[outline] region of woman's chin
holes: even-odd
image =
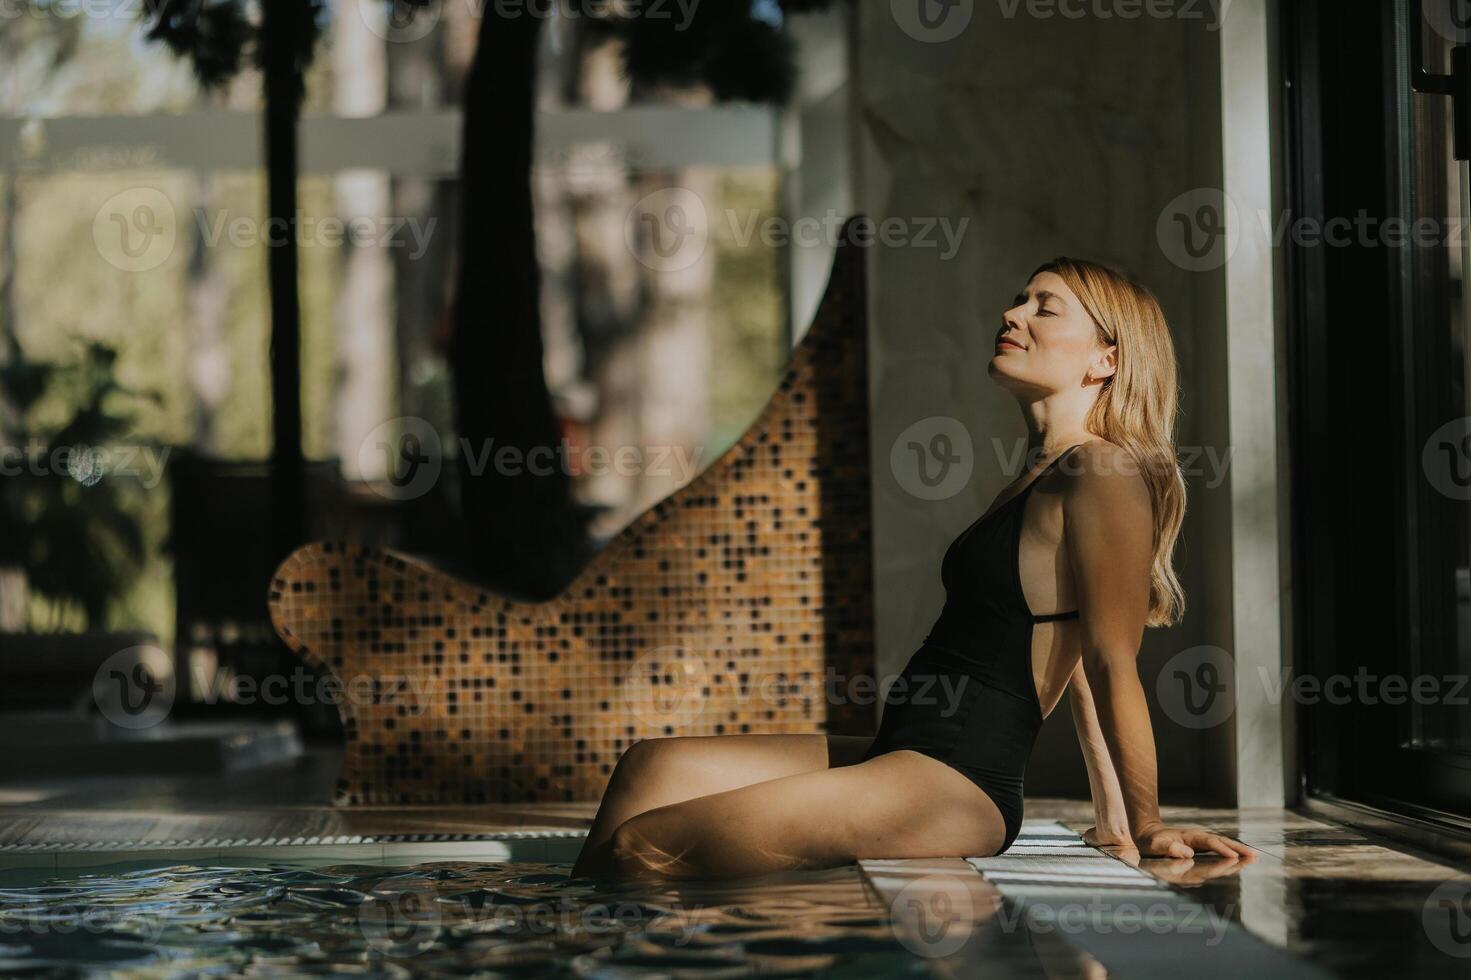
[[[987,365],[987,375],[991,380],[1004,387],[1008,387],[1017,381],[1016,377],[1004,363],[1004,358],[994,355]]]

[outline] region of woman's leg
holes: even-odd
[[[959,772],[933,758],[908,750],[896,750],[855,765],[789,775],[649,810],[621,823],[612,836],[613,866],[618,877],[698,878],[703,879],[753,876],[781,870],[834,867],[865,858],[898,858],[984,856],[996,853],[1005,839],[1003,816],[987,794]]]
[[[617,827],[630,818],[651,809],[784,776],[856,763],[873,737],[812,734],[735,734],[702,736],[675,736],[645,739],[629,747],[616,765],[589,833],[571,873],[575,876],[612,874],[611,839]]]

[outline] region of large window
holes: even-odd
[[[129,499],[146,537],[147,563],[107,613],[113,627],[142,628],[208,658],[223,633],[265,629],[264,621],[199,626],[176,616],[176,595],[214,580],[191,572],[177,585],[174,565],[229,550],[228,532],[260,538],[237,494],[204,489],[227,478],[259,496],[272,443],[268,258],[261,74],[247,65],[219,91],[200,87],[189,63],[144,36],[135,5],[119,4],[113,17],[76,17],[54,5],[32,3],[27,15],[0,21],[0,238],[0,364],[17,351],[33,359],[76,360],[89,340],[114,346],[116,381],[147,395],[120,439],[172,453],[165,477]],[[546,374],[563,435],[572,446],[675,448],[686,469],[573,468],[574,493],[598,513],[591,532],[603,540],[717,457],[745,429],[770,394],[799,326],[790,321],[794,301],[806,315],[826,276],[827,258],[767,239],[760,229],[806,205],[843,206],[844,145],[799,140],[805,119],[829,125],[847,75],[825,69],[791,109],[719,103],[695,93],[632,90],[607,39],[576,18],[555,17],[545,27],[538,71],[534,184]],[[324,512],[309,528],[318,535],[373,531],[376,542],[432,554],[436,531],[455,522],[452,496],[378,531],[393,503],[372,493],[387,461],[361,449],[380,425],[407,417],[425,420],[454,452],[448,344],[459,239],[461,99],[483,4],[440,2],[413,15],[385,0],[335,0],[305,80],[297,178],[303,449],[313,473],[338,489],[309,490],[306,505]],[[676,268],[633,246],[641,201],[693,192],[707,221],[704,247]],[[827,59],[846,43],[840,15],[810,21],[798,52]],[[246,592],[250,608],[259,607],[266,580],[252,567],[248,586],[221,577],[217,591]],[[29,626],[67,617],[32,590]],[[223,538],[202,553],[193,531],[212,526]],[[829,174],[822,187],[797,187],[804,174]],[[170,501],[169,486],[189,479],[187,499]]]
[[[1426,0],[1347,12],[1340,4],[1306,3],[1287,10],[1286,30],[1292,90],[1292,228],[1310,227],[1334,234],[1295,234],[1286,242],[1293,293],[1293,377],[1298,679],[1308,792],[1471,830],[1471,350],[1466,341],[1469,261],[1467,161],[1458,158],[1455,114],[1471,119],[1471,81],[1451,85],[1453,50],[1467,41],[1466,4]],[[1469,155],[1471,127],[1464,123],[1459,157]]]

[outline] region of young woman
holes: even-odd
[[[1256,858],[1250,847],[1202,828],[1163,824],[1158,809],[1154,739],[1136,660],[1144,627],[1177,623],[1184,601],[1170,558],[1185,508],[1185,489],[1172,444],[1177,382],[1173,345],[1162,311],[1148,290],[1093,262],[1061,258],[1040,267],[1002,317],[988,374],[1017,398],[1027,423],[1035,465],[951,544],[940,566],[947,599],[939,618],[888,694],[877,736],[781,735],[676,736],[639,741],[623,753],[572,874],[604,877],[723,878],[846,864],[859,859],[983,856],[1006,851],[1021,829],[1023,772],[1040,726],[1071,683],[1073,716],[1086,760],[1097,820],[1083,838],[1147,856],[1189,857],[1210,850],[1233,862]]]

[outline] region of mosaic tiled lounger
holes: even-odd
[[[843,243],[813,325],[794,349],[773,397],[735,445],[684,486],[636,518],[552,601],[512,602],[404,555],[343,544],[317,542],[298,549],[279,567],[268,594],[272,621],[284,641],[305,660],[350,686],[372,684],[372,695],[341,698],[347,752],[335,795],[338,804],[582,801],[598,799],[621,752],[642,737],[731,733],[871,732],[874,708],[867,700],[826,696],[829,671],[839,693],[845,679],[874,673],[866,335],[862,248]]]

